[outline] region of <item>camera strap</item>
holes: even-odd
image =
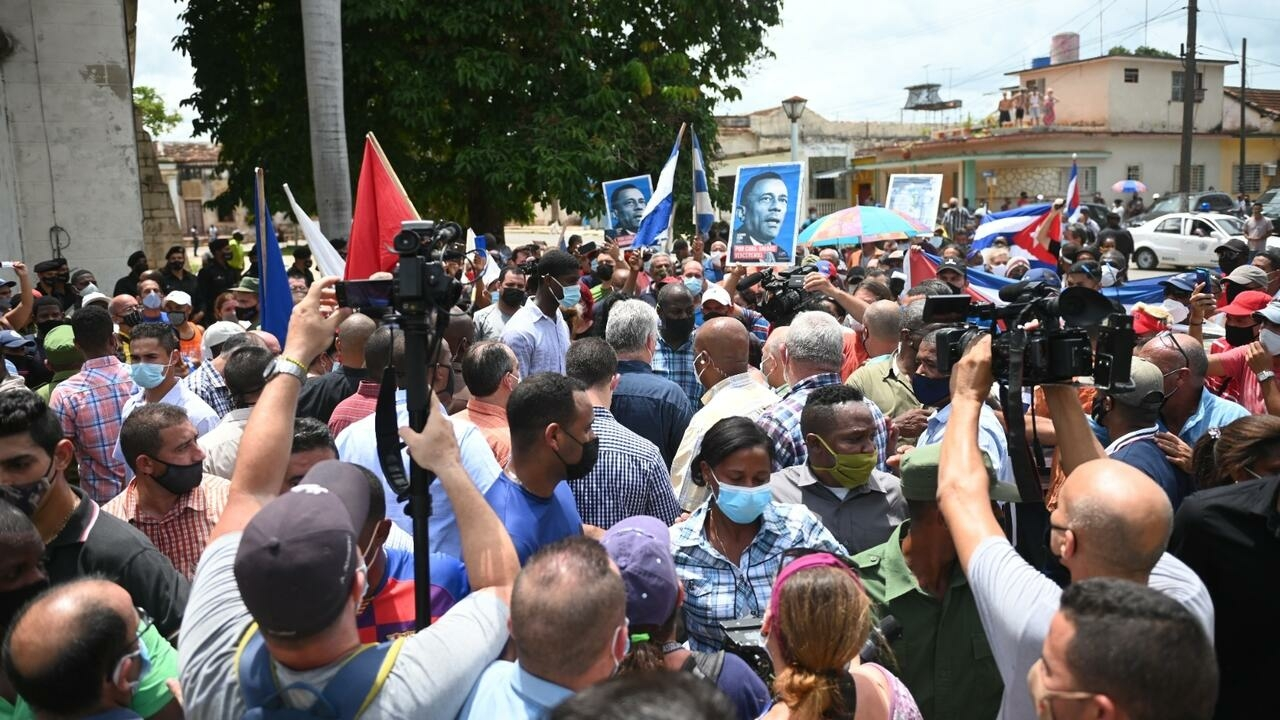
[[[1038,475],[1034,468],[1030,449],[1026,440],[1024,411],[1022,405],[1022,394],[1024,371],[1023,363],[1027,344],[1026,331],[1016,326],[1003,333],[1008,343],[1007,361],[1008,365],[1008,386],[1001,395],[1002,410],[1006,421],[1006,436],[1009,455],[1022,503],[1044,503]]]

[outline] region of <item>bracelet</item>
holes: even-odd
[[[1188,326],[1199,326],[1204,324],[1202,320],[1201,322],[1190,322],[1189,321]]]
[[[302,370],[305,376],[308,372],[308,367],[299,361],[282,354],[278,358],[292,364]]]

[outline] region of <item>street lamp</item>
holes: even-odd
[[[799,160],[799,129],[798,122],[804,111],[807,101],[806,99],[798,96],[794,96],[782,101],[781,105],[786,117],[791,121],[790,155],[792,163]]]

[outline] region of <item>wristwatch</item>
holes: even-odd
[[[305,383],[307,375],[306,367],[298,361],[282,356],[276,358],[275,362],[267,367],[263,374],[264,382],[269,380],[278,375],[289,375],[299,380],[299,382]]]
[[[1273,379],[1276,375],[1275,371],[1269,370],[1264,370],[1256,374],[1257,379],[1260,384],[1268,381]]]

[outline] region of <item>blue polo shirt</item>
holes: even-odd
[[[1250,414],[1243,406],[1215,395],[1207,389],[1202,389],[1198,408],[1187,420],[1178,435],[1187,444],[1194,447],[1198,440],[1208,433],[1210,429],[1222,427],[1229,424],[1235,420]],[[1162,419],[1160,425],[1161,430],[1168,430]]]
[[[549,499],[536,496],[501,473],[495,482],[484,494],[486,499],[502,522],[511,537],[522,565],[540,548],[563,538],[582,533],[582,523],[572,491],[566,482],[560,482]]]
[[[552,709],[573,695],[573,691],[536,677],[521,668],[519,663],[498,660],[491,664],[480,676],[459,716],[459,720],[503,718],[509,720],[540,720],[549,716]]]

